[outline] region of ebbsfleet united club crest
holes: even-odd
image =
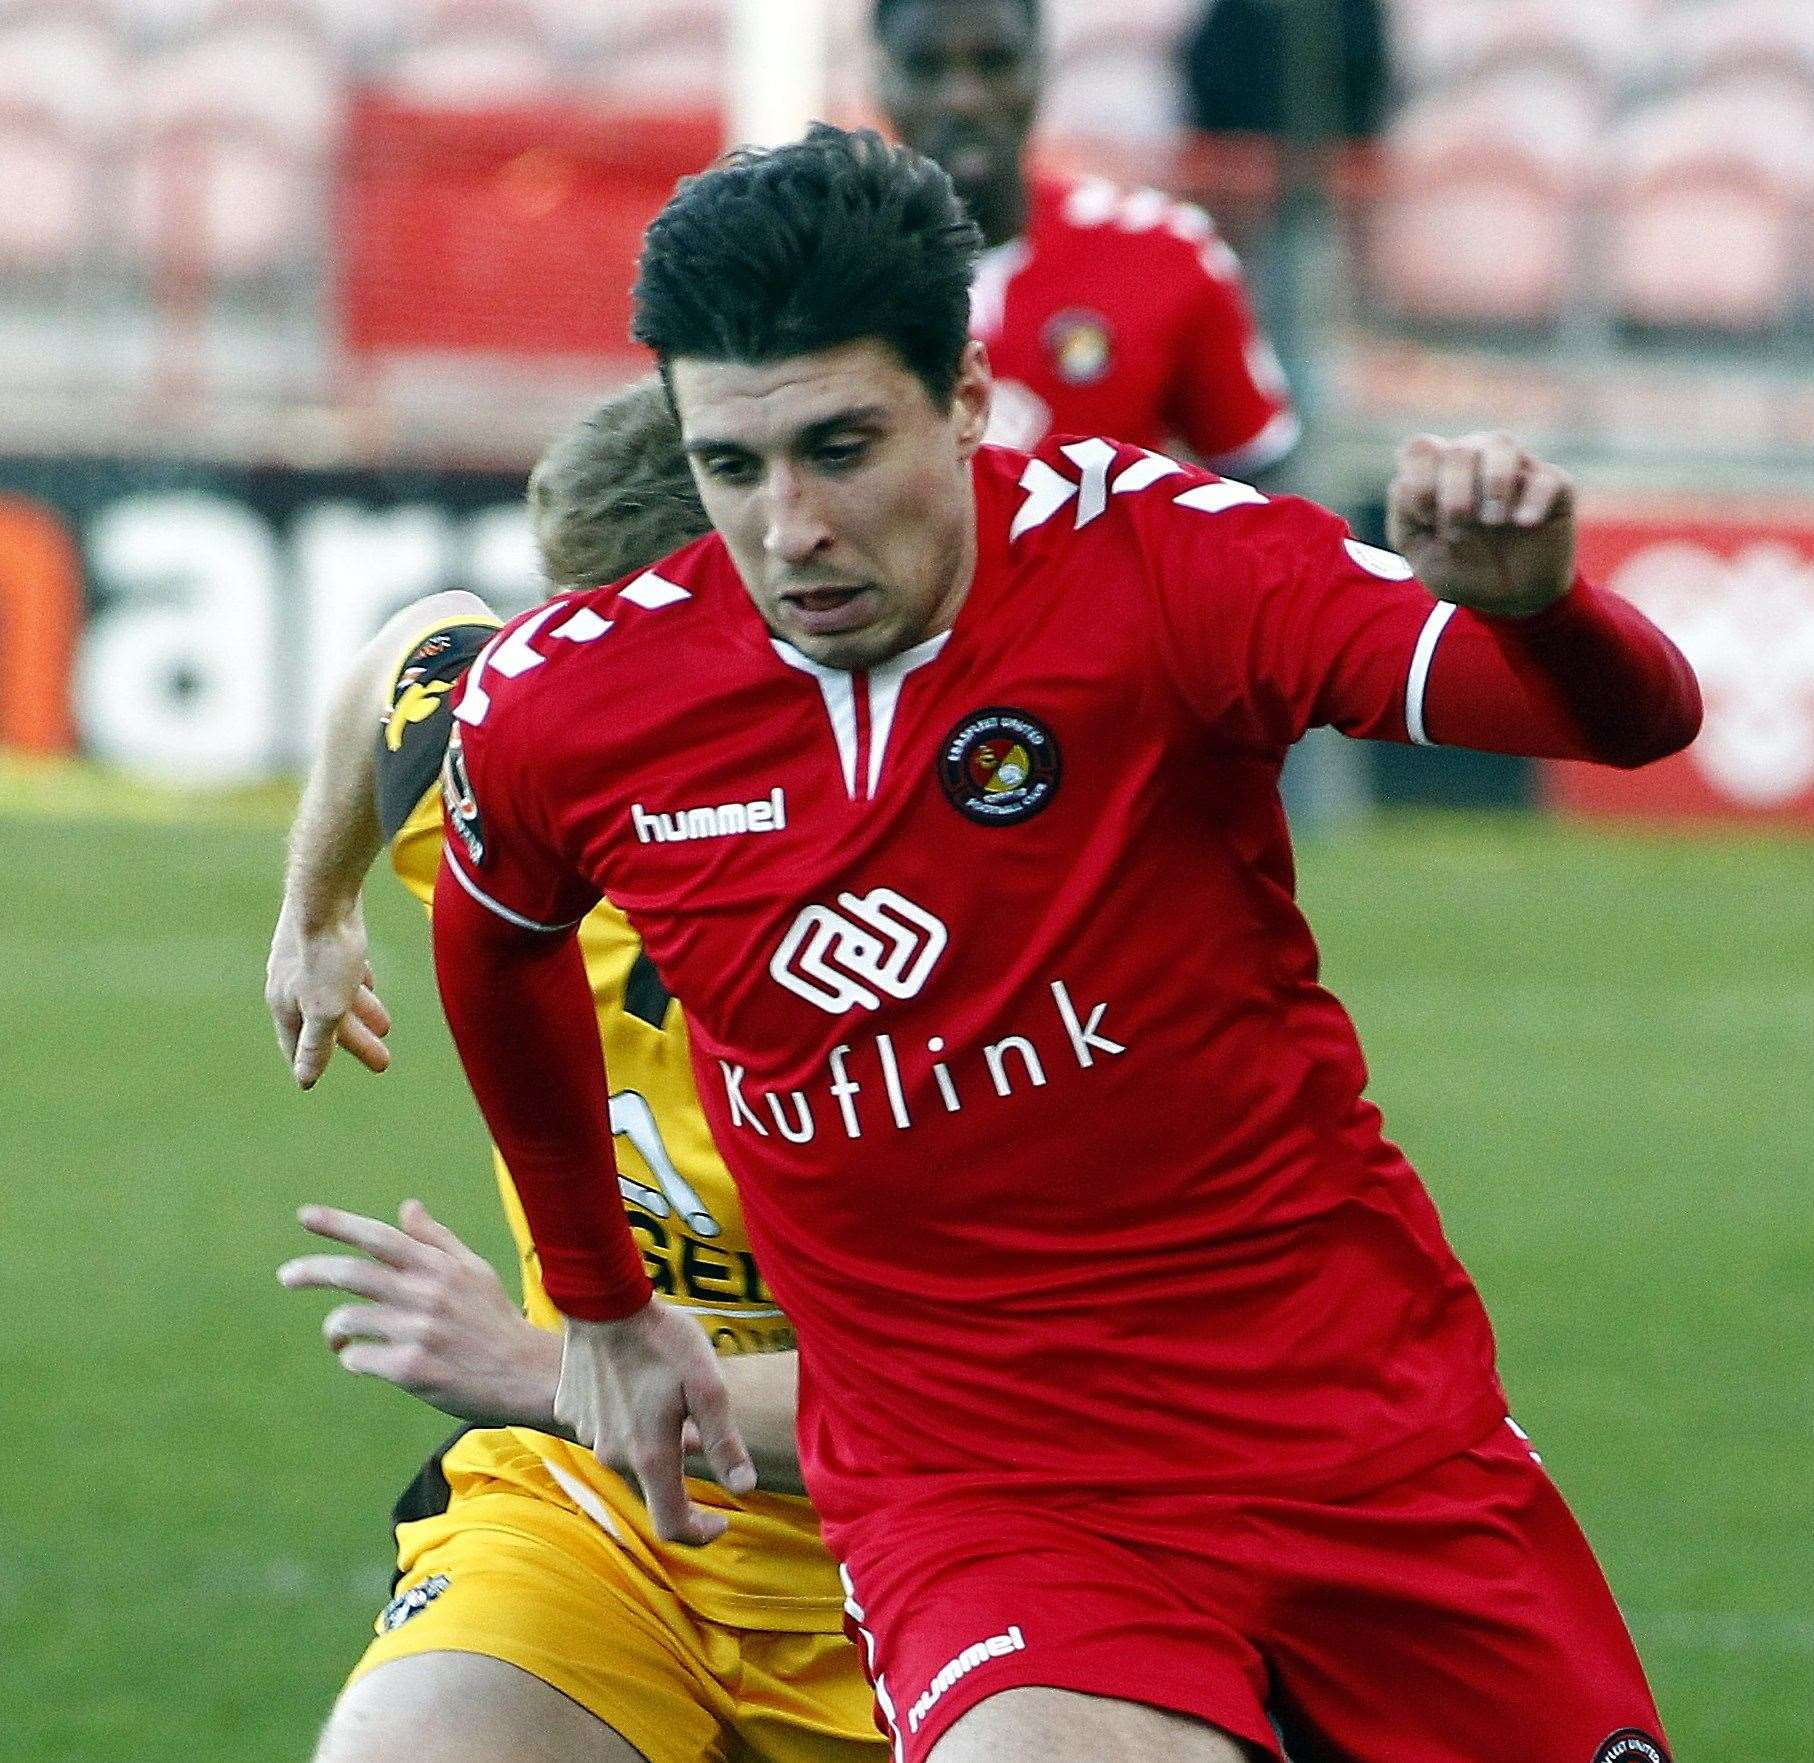
[[[967,818],[984,825],[1005,825],[1023,821],[1040,812],[1050,801],[1060,783],[1060,752],[1052,732],[1031,715],[1015,709],[998,707],[975,711],[954,727],[941,745],[938,764],[941,786],[952,805]]]
[[[1637,1728],[1624,1728],[1608,1736],[1595,1753],[1594,1763],[1670,1763],[1669,1757],[1660,1740]]]
[[[1113,360],[1112,334],[1106,317],[1086,309],[1074,308],[1058,312],[1046,325],[1043,339],[1055,370],[1065,383],[1078,386],[1094,384],[1106,376]]]

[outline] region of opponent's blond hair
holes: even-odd
[[[679,425],[660,379],[650,375],[608,398],[553,441],[530,474],[527,496],[533,533],[546,578],[554,591],[591,588],[643,569],[711,530],[682,449]]]

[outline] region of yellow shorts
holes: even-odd
[[[843,1635],[744,1629],[704,1620],[555,1487],[539,1488],[485,1474],[484,1435],[471,1434],[441,1464],[450,1493],[444,1513],[398,1525],[398,1592],[378,1618],[376,1635],[348,1682],[392,1660],[433,1651],[474,1652],[512,1664],[557,1689],[605,1722],[652,1763],[887,1763],[888,1749],[874,1722],[872,1696],[854,1646]]]

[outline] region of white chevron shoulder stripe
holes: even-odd
[[[1064,445],[1059,453],[1080,474],[1073,480],[1045,459],[1030,458],[1018,483],[1026,495],[1009,528],[1010,543],[1043,526],[1075,502],[1072,530],[1082,530],[1105,512],[1111,497],[1142,492],[1165,479],[1186,473],[1183,464],[1162,454],[1143,452],[1110,480],[1110,472],[1120,449],[1103,438],[1092,438]],[[1217,513],[1236,506],[1265,503],[1270,499],[1251,485],[1224,478],[1185,490],[1173,498],[1176,505],[1204,513]]]

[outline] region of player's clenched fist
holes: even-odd
[[[1507,434],[1495,431],[1449,440],[1424,434],[1403,443],[1388,495],[1389,543],[1406,557],[1425,586],[1438,597],[1489,615],[1530,616],[1561,598],[1573,581],[1575,558],[1575,495],[1573,483],[1561,469],[1536,457]]]
[[[695,1505],[686,1494],[683,1461],[694,1437],[721,1485],[734,1494],[750,1493],[756,1483],[755,1469],[731,1415],[730,1400],[712,1346],[697,1322],[680,1310],[653,1299],[639,1311],[619,1321],[587,1322],[567,1317],[560,1381],[555,1400],[556,1419],[610,1467],[627,1467],[638,1483],[658,1535],[671,1542],[699,1545],[722,1535],[728,1520]]]

